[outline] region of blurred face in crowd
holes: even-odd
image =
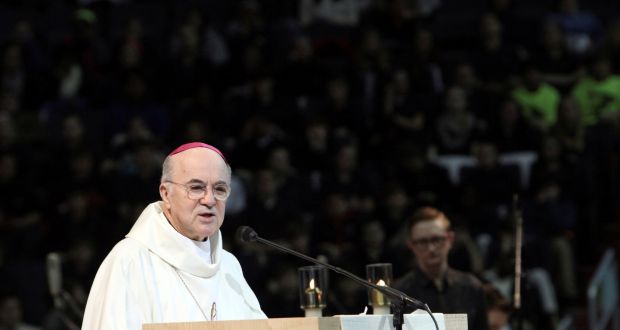
[[[259,99],[264,100],[268,100],[272,97],[273,93],[273,82],[271,78],[269,77],[262,77],[258,79],[257,79],[254,84],[255,92]]]
[[[408,74],[406,70],[402,69],[398,70],[394,73],[393,78],[394,86],[396,93],[401,94],[407,94],[409,91],[409,78]]]
[[[13,297],[5,297],[0,303],[0,326],[8,329],[12,328],[18,324],[22,319],[22,311],[20,302],[17,298]]]
[[[547,160],[551,161],[560,159],[562,154],[561,146],[557,138],[551,137],[546,137],[542,142],[540,154],[541,158]]]
[[[337,154],[336,163],[337,167],[340,172],[349,172],[355,169],[357,165],[357,157],[358,155],[356,146],[348,145],[342,147]]]
[[[13,44],[8,46],[3,55],[2,66],[8,71],[15,70],[21,66],[21,59],[22,55],[21,52],[21,48],[17,44]]]
[[[279,186],[276,177],[274,170],[269,168],[257,170],[255,177],[255,187],[258,197],[261,201],[265,201],[274,197],[277,195]]]
[[[549,22],[544,25],[543,32],[543,38],[542,42],[544,47],[550,50],[560,49],[563,48],[564,38],[562,29],[558,23]]]
[[[285,173],[290,171],[291,167],[290,154],[287,148],[275,148],[270,154],[268,159],[269,167],[279,173]]]
[[[477,147],[476,153],[476,157],[479,163],[479,166],[484,169],[492,169],[496,167],[498,163],[498,157],[497,148],[495,144],[491,143],[485,143],[480,143]]]
[[[18,164],[17,159],[14,155],[10,154],[5,154],[0,156],[0,182],[4,181],[8,181],[15,178],[17,176],[17,172]]]
[[[502,31],[502,27],[500,22],[498,18],[493,14],[487,14],[482,17],[480,28],[481,33],[484,38],[497,38],[501,36]]]
[[[377,248],[381,248],[385,240],[385,235],[386,237],[385,231],[381,223],[377,220],[366,223],[362,228],[362,239],[366,247]]]
[[[69,116],[63,120],[62,135],[65,140],[71,142],[77,142],[83,139],[84,132],[83,123],[79,117],[75,116]]]
[[[464,63],[459,65],[456,69],[455,78],[457,85],[463,88],[468,89],[475,87],[477,83],[477,79],[474,70],[473,66],[469,63]]]
[[[408,246],[415,256],[418,264],[422,271],[431,277],[438,277],[444,272],[448,265],[447,263],[448,255],[454,240],[454,233],[448,229],[448,224],[440,218],[420,221],[412,226],[409,235]]]
[[[365,52],[369,54],[375,54],[381,51],[381,37],[378,31],[374,30],[369,30],[364,33],[362,44],[362,47]]]
[[[508,324],[508,320],[509,316],[508,313],[500,309],[494,308],[489,310],[488,310],[487,314],[489,326],[489,330],[500,330],[505,329],[504,327]]]
[[[336,79],[328,82],[328,94],[330,99],[334,103],[340,105],[345,103],[348,98],[349,94],[349,88],[347,84],[344,80],[340,79]]]
[[[611,64],[609,60],[605,58],[601,58],[596,60],[593,65],[593,73],[594,77],[598,80],[603,80],[607,78],[610,74],[611,72]]]
[[[414,42],[414,46],[418,53],[420,53],[424,54],[430,52],[433,48],[433,36],[431,32],[427,30],[423,29],[420,29],[416,34]]]
[[[569,97],[566,97],[561,100],[560,105],[558,109],[558,122],[571,126],[575,126],[579,125],[580,115],[579,109],[575,100]]]
[[[579,11],[579,5],[577,0],[561,0],[559,4],[559,7],[562,12],[569,13],[574,13]]]
[[[348,201],[342,194],[338,193],[330,193],[325,197],[324,206],[325,213],[328,218],[333,221],[346,219],[351,207]]]
[[[540,86],[542,80],[540,72],[537,68],[531,67],[526,69],[526,71],[524,75],[524,80],[525,86],[528,90],[533,91],[537,90]]]
[[[327,149],[328,136],[329,134],[327,125],[324,123],[313,123],[308,126],[305,130],[305,136],[309,146],[313,150],[319,150],[319,151]]]
[[[448,111],[456,113],[464,112],[467,108],[467,97],[464,90],[458,87],[454,87],[449,89],[446,93],[445,103]]]
[[[620,44],[620,20],[613,20],[615,21],[611,22],[607,30],[607,37],[611,46],[616,49]]]
[[[225,161],[214,151],[207,148],[198,147],[189,149],[169,157],[169,170],[167,174],[165,168],[159,190],[163,203],[164,212],[171,225],[181,234],[193,240],[203,241],[218,231],[224,220],[226,200],[217,199],[214,194],[218,185],[224,184],[230,187],[231,173]],[[190,191],[202,187],[206,189],[203,197],[198,199],[190,198]]]
[[[294,61],[304,62],[308,61],[312,58],[313,54],[313,49],[309,38],[305,37],[298,37],[295,41],[293,46],[289,54],[290,59]]]

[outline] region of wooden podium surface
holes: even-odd
[[[143,325],[143,330],[235,330],[240,329],[263,330],[344,330],[343,323],[339,316],[323,317],[318,318],[314,317],[278,318],[255,320],[216,321],[208,322],[193,322],[171,323],[156,323]],[[467,330],[467,314],[443,314],[445,322],[445,330]],[[413,326],[405,320],[405,324],[402,329],[419,329],[413,325]],[[389,318],[389,328],[394,329]],[[361,327],[370,330],[370,327]]]

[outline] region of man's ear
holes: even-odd
[[[170,203],[169,196],[169,191],[167,185],[164,183],[160,183],[159,190],[159,192],[160,196],[166,207],[169,207]]]
[[[455,233],[453,230],[449,230],[446,235],[446,243],[449,247],[450,248],[452,247],[455,239]]]
[[[407,246],[410,252],[414,254],[415,254],[414,245],[411,239],[408,238],[406,241]]]

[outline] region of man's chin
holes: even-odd
[[[201,231],[200,235],[207,238],[212,236],[217,233],[217,232],[219,228],[215,228],[210,226],[207,228],[203,228],[205,229]]]
[[[442,263],[440,262],[432,262],[424,264],[427,267],[425,267],[429,272],[433,272],[434,273],[439,272],[442,268]]]

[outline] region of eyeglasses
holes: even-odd
[[[435,247],[440,246],[442,246],[445,242],[447,238],[448,237],[444,235],[442,236],[436,235],[438,236],[434,236],[423,238],[417,239],[412,241],[412,243],[416,246],[420,248],[429,248],[431,245]]]
[[[208,186],[204,184],[200,183],[190,183],[186,184],[178,183],[168,180],[164,182],[166,182],[178,185],[184,187],[187,193],[187,198],[194,200],[198,200],[203,198],[207,194],[207,190]],[[229,197],[231,190],[229,185],[225,183],[219,183],[211,186],[211,187],[214,198],[221,201],[225,201]]]

